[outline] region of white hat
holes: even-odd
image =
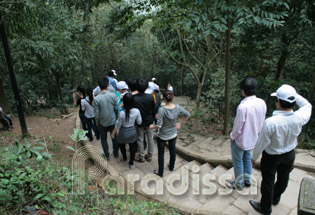
[[[119,81],[117,84],[117,89],[119,90],[128,89],[128,86],[126,82],[124,81]]]
[[[147,94],[152,94],[154,90],[158,90],[159,92],[159,88],[158,85],[157,85],[153,82],[149,82],[148,87],[145,92]]]
[[[157,79],[153,77],[152,80],[153,81],[157,80]]]
[[[114,76],[117,76],[116,71],[114,70],[112,70]]]
[[[287,102],[291,103],[295,102],[296,98],[296,94],[297,94],[295,89],[291,86],[286,84],[284,84],[279,88],[278,88],[276,92],[272,93],[271,96],[275,96],[280,99]],[[291,97],[293,98],[290,98]]]

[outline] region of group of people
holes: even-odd
[[[282,85],[277,91],[271,94],[275,99],[276,111],[273,112],[272,116],[265,120],[266,110],[267,110],[266,103],[261,99],[256,97],[257,81],[252,78],[246,78],[240,84],[241,93],[245,97],[238,106],[232,132],[230,133],[231,143],[231,150],[235,176],[235,180],[226,183],[227,188],[240,190],[251,186],[251,182],[252,166],[255,166],[257,159],[262,155],[260,167],[262,172],[261,193],[262,194],[260,202],[250,200],[250,205],[258,212],[262,214],[270,214],[272,210],[272,205],[276,205],[280,202],[281,196],[284,192],[288,184],[290,171],[292,171],[295,158],[295,152],[294,150],[298,143],[297,139],[302,130],[302,126],[308,122],[311,116],[312,106],[307,100],[297,93],[295,89],[291,86],[286,84]],[[293,108],[296,103],[300,108],[294,112]]]
[[[135,168],[134,161],[142,163],[151,161],[154,150],[154,130],[158,129],[157,134],[158,156],[158,169],[153,172],[162,177],[164,170],[164,150],[166,142],[169,142],[170,158],[168,166],[170,171],[173,171],[176,157],[176,143],[177,131],[186,120],[190,117],[190,113],[180,106],[173,103],[173,99],[174,95],[173,91],[167,90],[163,93],[163,99],[165,106],[161,107],[161,93],[155,77],[149,82],[144,79],[129,79],[119,82],[115,79],[116,71],[110,70],[107,76],[103,76],[99,78],[97,87],[93,90],[89,88],[85,90],[82,86],[77,86],[77,91],[73,93],[73,101],[76,106],[80,106],[79,115],[82,124],[82,128],[87,131],[87,137],[93,142],[93,131],[96,138],[101,140],[101,144],[103,149],[105,158],[109,160],[110,156],[107,137],[109,131],[113,146],[113,156],[117,158],[120,150],[122,156],[121,162],[128,164],[131,169]],[[128,143],[130,153],[128,161],[126,146]],[[185,116],[177,123],[177,118],[181,114]]]
[[[141,162],[151,162],[154,149],[154,129],[157,129],[158,168],[153,172],[162,177],[164,172],[164,151],[166,142],[168,142],[170,154],[170,159],[168,165],[169,170],[173,171],[175,165],[177,132],[185,121],[190,117],[190,113],[180,106],[173,103],[173,89],[169,84],[167,89],[163,94],[163,99],[165,106],[161,107],[161,99],[160,90],[154,77],[151,82],[143,79],[130,79],[118,82],[114,77],[117,73],[112,69],[107,76],[100,77],[98,81],[98,87],[93,90],[90,88],[85,91],[82,86],[78,86],[77,91],[74,95],[74,103],[80,107],[79,115],[81,120],[83,129],[88,131],[87,135],[89,139],[93,140],[92,129],[97,139],[101,139],[101,143],[104,151],[104,155],[108,160],[110,155],[107,140],[107,133],[110,132],[113,146],[113,156],[118,157],[119,148],[122,155],[121,161],[129,165],[131,169],[135,168],[134,161]],[[227,188],[240,190],[251,186],[252,167],[262,153],[261,166],[262,175],[261,194],[261,202],[249,201],[253,208],[261,214],[270,214],[272,210],[271,206],[279,203],[280,199],[288,184],[289,174],[293,167],[295,156],[294,150],[298,143],[297,138],[303,126],[310,120],[312,105],[295,90],[292,86],[284,84],[270,95],[275,97],[275,104],[277,109],[270,118],[265,119],[267,108],[265,101],[256,97],[257,81],[252,78],[246,78],[240,84],[241,93],[244,98],[238,106],[231,135],[231,150],[234,169],[235,179],[226,183]],[[130,156],[128,162],[125,144],[129,145]],[[178,117],[181,113],[184,117],[177,123]],[[299,106],[298,110],[292,111],[295,104]],[[135,159],[136,150],[139,154]],[[275,184],[276,173],[278,178]],[[79,97],[76,101],[75,96]]]

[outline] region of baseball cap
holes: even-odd
[[[152,80],[152,82],[157,83],[157,79],[153,77]]]
[[[109,76],[117,76],[116,71],[114,70],[110,70],[108,73]]]
[[[276,92],[272,93],[271,96],[275,96],[280,99],[287,102],[291,103],[295,102],[296,98],[296,94],[297,94],[295,89],[291,86],[286,84],[283,84],[282,86],[278,88]]]
[[[117,74],[115,70],[111,70],[113,71],[113,75],[116,76],[117,76]]]
[[[125,89],[128,89],[128,86],[126,82],[124,81],[119,81],[117,84],[117,89],[121,90]]]
[[[153,82],[149,82],[149,84],[147,85],[149,85],[145,92],[147,94],[152,94],[154,90],[155,90],[159,91],[159,87],[154,83]]]

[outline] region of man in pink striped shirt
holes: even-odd
[[[257,81],[252,78],[245,78],[240,84],[240,88],[243,96],[245,97],[238,106],[233,128],[233,129],[230,135],[231,141],[231,148],[233,164],[234,168],[235,180],[226,183],[227,188],[242,190],[244,186],[249,187],[251,184],[251,176],[252,172],[251,155],[252,149],[253,149],[258,138],[258,135],[262,128],[265,119],[266,111],[266,105],[265,101],[255,96],[257,87]]]

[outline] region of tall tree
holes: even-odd
[[[269,29],[276,28],[284,24],[284,19],[288,14],[289,5],[284,1],[278,1],[272,0],[243,2],[245,1],[190,1],[188,0],[174,1],[159,0],[149,1],[145,4],[140,1],[133,0],[131,4],[127,6],[117,14],[116,19],[121,27],[120,34],[125,35],[127,31],[133,32],[135,28],[142,24],[145,17],[150,18],[154,18],[155,24],[159,27],[167,25],[181,26],[182,32],[189,32],[193,36],[187,37],[188,41],[195,45],[200,38],[210,37],[215,38],[221,37],[224,32],[228,35],[232,34],[239,35],[244,33],[245,29],[254,26],[264,26]],[[226,60],[225,103],[225,124],[224,133],[227,134],[228,130],[229,106],[229,67],[230,49],[227,43],[225,56]],[[180,45],[173,49],[181,52],[182,62],[176,61],[190,70],[195,78],[198,88],[196,99],[197,109],[199,105],[201,91],[204,83],[203,78],[198,79],[194,71],[183,62],[186,58],[183,57],[183,52]],[[203,61],[200,55],[192,57],[190,54],[191,60]],[[130,11],[147,11],[136,16]],[[230,36],[227,36],[225,42],[230,43]],[[180,43],[182,37],[177,35],[177,39]],[[204,76],[205,78],[207,73],[203,72]],[[174,60],[176,59],[170,55]]]
[[[0,77],[0,107],[2,107],[5,112],[10,112],[10,108],[7,98],[6,99],[5,86],[4,88],[2,77]],[[2,73],[0,70],[0,74]]]
[[[22,132],[22,135],[25,137],[29,135],[28,133],[24,115],[23,106],[20,96],[16,80],[15,73],[14,73],[12,60],[9,46],[4,23],[2,20],[2,15],[0,12],[0,28],[1,36],[5,54],[9,72],[11,81],[12,89],[13,87],[14,96],[16,103],[20,123]]]

